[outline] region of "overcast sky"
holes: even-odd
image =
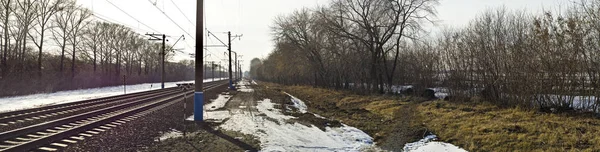
[[[328,4],[330,0],[205,0],[205,12],[206,28],[227,44],[227,31],[231,31],[233,35],[243,34],[242,38],[232,41],[232,50],[242,55],[244,70],[248,70],[249,61],[253,58],[260,58],[265,57],[274,49],[271,41],[270,28],[276,16],[286,14],[301,8]],[[114,23],[123,24],[134,29],[140,34],[151,33],[164,33],[170,36],[169,41],[173,44],[181,35],[185,35],[185,41],[178,43],[174,48],[181,48],[184,53],[194,53],[195,37],[196,0],[78,0],[79,4],[93,11],[95,15]],[[545,10],[555,10],[562,6],[569,4],[571,0],[440,0],[440,5],[436,7],[438,11],[438,24],[428,29],[434,32],[438,29],[445,26],[460,27],[465,25],[478,14],[490,8],[505,7],[512,10],[518,9],[536,13]],[[218,61],[225,59],[224,54],[226,47],[210,47],[206,53],[212,54],[204,60],[213,61]],[[209,36],[205,45],[217,45],[221,44],[216,38]],[[189,55],[179,52],[173,60],[192,59]],[[167,16],[173,20],[172,22]]]

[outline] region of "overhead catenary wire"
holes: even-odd
[[[183,12],[173,0],[170,0],[171,2],[176,8],[184,17],[192,26],[196,26],[195,25],[185,14],[184,12],[183,14]]]
[[[131,18],[135,20],[139,23],[147,27],[153,31],[157,33],[159,33],[158,30],[156,30],[153,28],[140,21],[128,13],[126,12],[122,9],[113,3],[108,0],[104,0],[106,1],[111,4],[111,5],[115,7],[119,10],[127,15]]]
[[[194,36],[193,36],[188,32],[185,30],[170,17],[162,10],[154,3],[151,2],[153,1],[148,0],[149,4],[150,3],[157,9],[166,17],[179,28],[191,38],[194,40],[195,40]]]
[[[129,28],[137,30],[144,32],[150,32],[152,31],[141,29],[142,28],[137,28],[133,26],[125,24],[116,20],[112,19],[100,14],[93,12],[92,15],[93,16],[98,19],[102,20],[109,23],[122,25]]]

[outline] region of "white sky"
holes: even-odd
[[[295,10],[304,7],[313,7],[319,5],[326,5],[331,0],[205,0],[205,10],[206,28],[227,44],[227,31],[231,31],[232,35],[243,34],[241,39],[232,41],[232,50],[238,52],[242,57],[243,70],[248,70],[249,61],[254,57],[264,58],[274,49],[271,41],[270,28],[276,16],[290,13]],[[79,4],[90,9],[97,15],[115,23],[124,24],[135,29],[138,33],[142,34],[155,32],[170,35],[169,41],[174,43],[180,35],[185,35],[186,40],[177,44],[175,48],[184,48],[183,52],[194,53],[195,42],[186,32],[195,37],[196,0],[78,0]],[[511,10],[518,9],[536,13],[546,10],[555,10],[559,7],[570,4],[572,0],[440,0],[440,5],[436,7],[438,11],[438,26],[433,26],[428,30],[435,31],[443,26],[462,27],[479,14],[489,8],[505,7]],[[207,53],[211,54],[204,61],[217,61],[225,59],[224,53],[226,48],[209,47]],[[220,45],[221,43],[211,36],[207,40],[207,45]],[[191,59],[191,57],[182,53],[178,53],[173,60]],[[182,30],[158,10],[152,3],[154,3],[180,26]],[[133,19],[109,3],[109,1],[117,6],[138,20]],[[188,20],[179,11],[176,6],[184,13]]]

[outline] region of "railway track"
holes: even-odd
[[[53,151],[67,146],[71,144],[100,133],[142,116],[149,112],[168,106],[183,100],[184,95],[192,95],[192,90],[185,91],[175,87],[165,89],[142,92],[131,94],[88,100],[77,102],[29,109],[4,113],[0,113],[0,127],[5,128],[11,128],[0,133],[0,151],[23,151],[38,150]],[[203,90],[211,89],[226,84],[226,80],[217,82],[207,83]]]

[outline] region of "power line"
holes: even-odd
[[[145,32],[152,32],[150,31],[139,28],[137,28],[133,26],[125,24],[116,20],[112,19],[100,14],[94,12],[93,11],[92,16],[96,17],[96,18],[110,23],[122,25],[127,27],[133,29]]]
[[[183,13],[181,9],[180,9],[176,3],[175,4],[173,0],[170,0],[173,5],[178,9],[176,10],[180,10],[179,11],[186,19],[191,25],[196,25],[184,14],[186,13]]]
[[[158,30],[156,30],[142,22],[138,20],[134,17],[126,12],[122,9],[108,0],[104,0],[106,1],[118,9],[122,12],[129,16],[131,18],[135,20],[139,23],[147,27],[157,33],[159,33]]]
[[[195,38],[185,30],[171,18],[162,10],[154,3],[151,2],[153,1],[148,0],[148,2],[149,2],[164,15],[173,23],[189,36],[191,36],[189,37],[195,40]]]

